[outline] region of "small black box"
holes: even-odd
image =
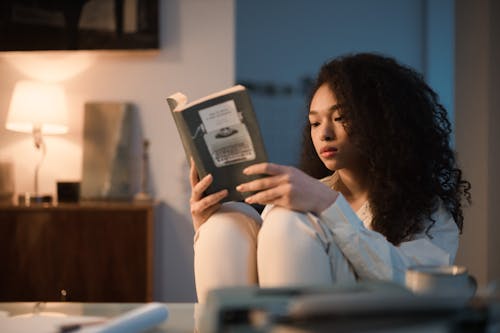
[[[79,202],[80,194],[80,182],[58,181],[57,184],[57,190],[58,202],[65,203],[74,203]]]

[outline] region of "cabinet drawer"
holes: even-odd
[[[143,302],[152,300],[152,206],[131,207],[123,204],[107,206],[77,206],[34,208],[29,207],[0,209],[0,260],[4,264],[0,276],[0,301],[58,301],[62,300],[86,302]]]

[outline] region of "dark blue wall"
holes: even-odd
[[[322,63],[335,56],[346,53],[364,51],[372,51],[390,55],[421,72],[429,79],[429,83],[441,94],[445,105],[451,107],[453,97],[453,0],[293,0],[236,0],[236,81],[249,84],[255,88],[252,96],[271,161],[280,163],[296,165],[301,138],[301,129],[306,118],[306,97],[302,92],[304,78],[313,78]]]

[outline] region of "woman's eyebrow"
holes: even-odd
[[[328,111],[336,111],[341,109],[341,105],[339,104],[333,104],[333,105],[329,107]],[[311,115],[315,115],[319,113],[319,111],[314,110],[310,110],[309,113]]]

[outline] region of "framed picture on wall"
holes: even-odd
[[[159,49],[158,32],[158,0],[1,0],[0,5],[0,51],[68,50],[132,50]]]

